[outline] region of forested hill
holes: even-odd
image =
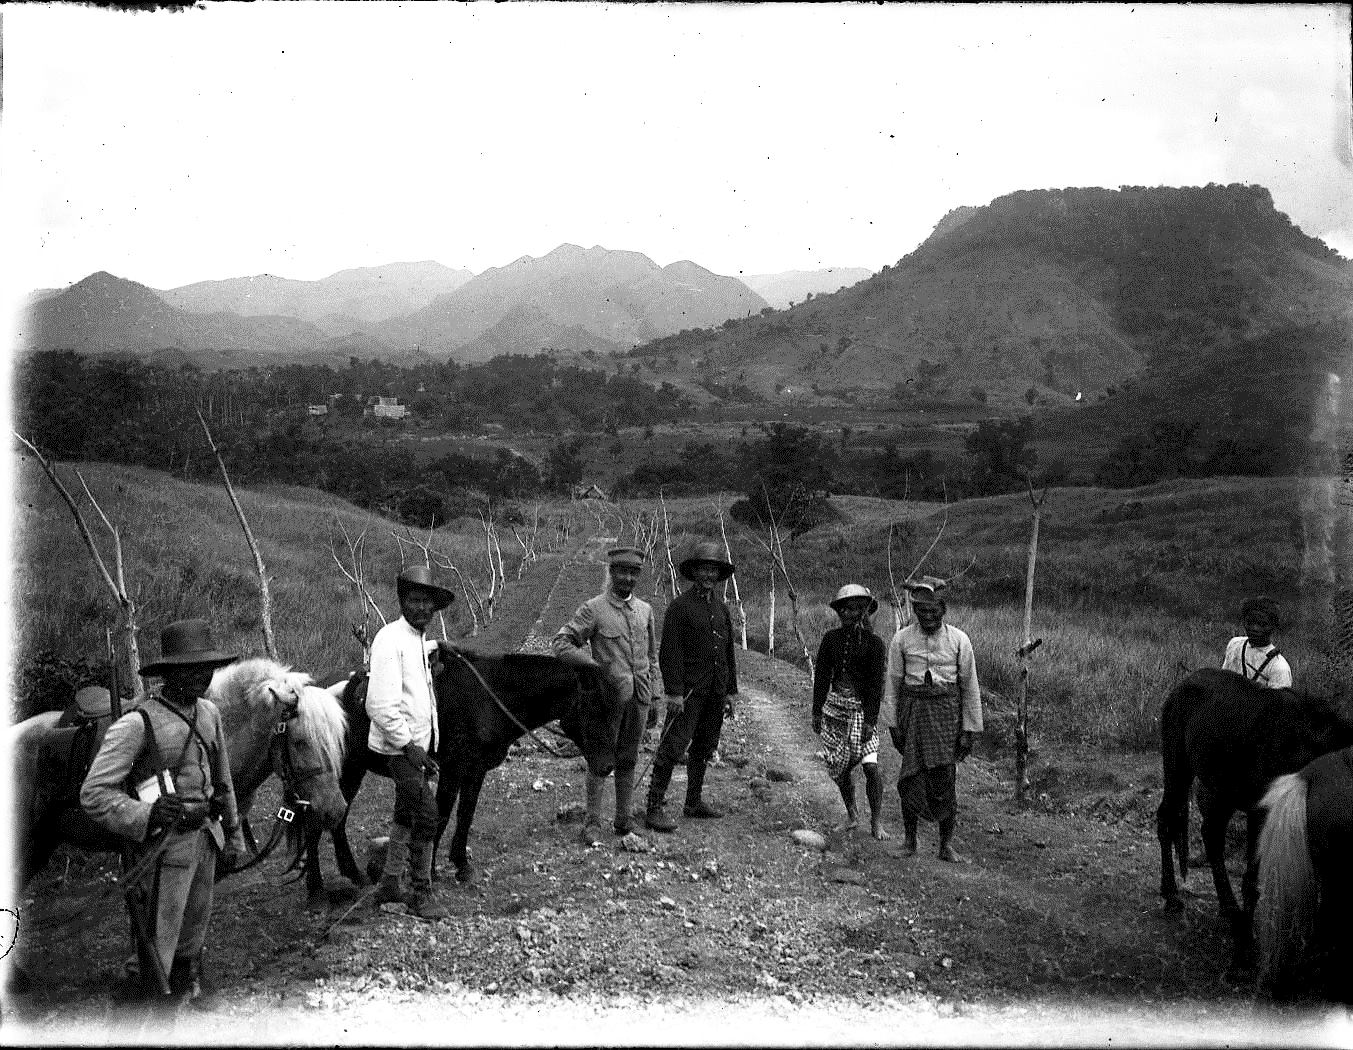
[[[1208,352],[1328,318],[1351,300],[1353,264],[1293,225],[1261,186],[1038,190],[1014,192],[983,207],[959,209],[944,218],[924,244],[892,266],[850,288],[779,311],[727,322],[715,331],[685,332],[640,346],[632,352],[665,379],[743,384],[763,395],[795,400],[808,396],[883,401],[931,398],[1010,404],[1041,399],[1050,404],[1096,395],[1144,373],[1148,366],[1190,361]]]

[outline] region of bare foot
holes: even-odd
[[[938,856],[940,860],[950,863],[961,864],[966,864],[970,862],[967,859],[954,851],[950,845],[946,844],[939,850]]]
[[[858,827],[859,823],[857,816],[848,814],[845,821],[834,826],[832,830],[835,832],[853,831]]]
[[[905,858],[915,856],[918,850],[918,844],[916,839],[912,838],[907,838],[904,843],[902,854]]]
[[[871,829],[871,833],[873,838],[880,841],[887,840],[891,838],[890,834],[878,823],[874,823]]]

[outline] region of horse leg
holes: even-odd
[[[437,851],[460,792],[458,769],[451,760],[446,760],[438,783],[437,794],[437,822],[432,847],[432,879],[437,880]]]
[[[348,813],[345,813],[342,820],[332,829],[331,834],[336,862],[339,872],[357,887],[367,885],[367,879],[356,862],[346,832]],[[358,761],[346,763],[339,782],[340,789],[350,808],[364,778],[366,771],[365,765]]]
[[[307,910],[316,913],[327,913],[329,906],[329,896],[324,884],[319,857],[319,844],[323,831],[317,820],[305,827],[305,854],[304,867],[307,896]]]
[[[1183,814],[1184,826],[1187,827],[1187,792],[1183,808],[1178,804],[1177,792],[1167,783],[1156,817],[1157,835],[1160,849],[1161,863],[1160,896],[1164,899],[1166,912],[1176,913],[1184,910],[1175,876],[1174,857],[1179,839],[1179,825],[1181,809]]]
[[[1201,831],[1208,861],[1214,880],[1220,914],[1233,924],[1240,913],[1240,909],[1231,886],[1225,863],[1225,837],[1228,823],[1233,812],[1231,807],[1214,799],[1203,817]]]
[[[475,872],[468,853],[468,837],[486,771],[477,770],[462,777],[459,800],[456,816],[456,828],[450,848],[450,859],[457,869],[457,880],[463,883],[474,883]]]
[[[1246,868],[1242,880],[1242,908],[1232,916],[1233,958],[1227,977],[1232,980],[1247,980],[1253,975],[1255,956],[1253,935],[1254,917],[1258,900],[1259,856],[1258,846],[1264,822],[1264,810],[1257,808],[1246,812],[1247,835],[1246,850]]]

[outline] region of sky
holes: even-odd
[[[345,268],[428,259],[478,272],[569,243],[641,252],[660,265],[685,259],[730,276],[841,266],[879,268],[909,253],[948,211],[1025,188],[1259,182],[1299,227],[1353,257],[1348,8],[1332,6],[1118,5],[262,3],[152,12],[60,4],[4,5],[0,192],[11,292],[63,287],[101,269],[156,288],[263,273],[311,281]]]

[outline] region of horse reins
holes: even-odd
[[[557,758],[566,757],[564,753],[556,750],[545,742],[532,730],[522,724],[500,699],[467,657],[459,649],[451,648],[453,654],[466,665],[495,704],[522,733],[529,735],[541,748]]]

